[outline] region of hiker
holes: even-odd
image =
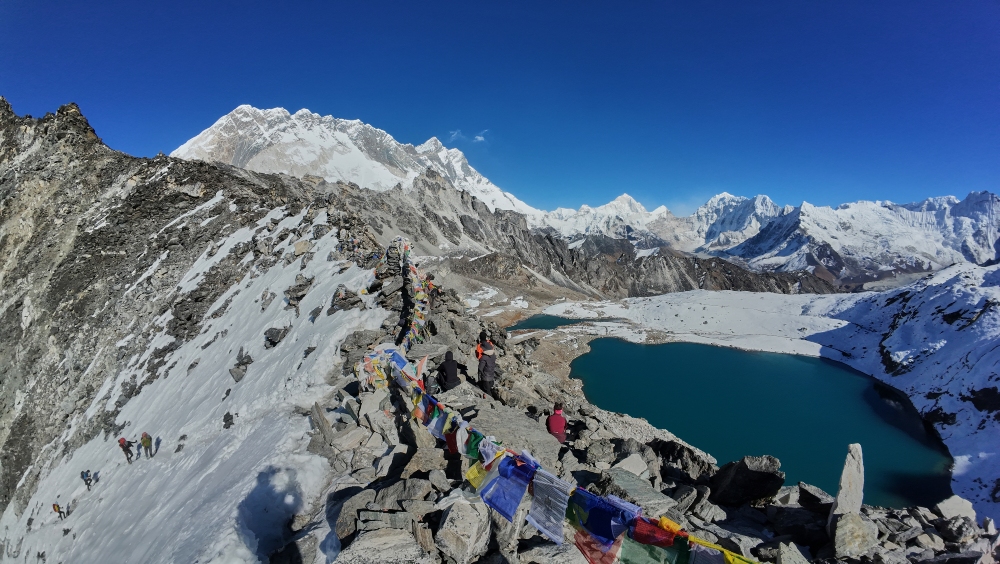
[[[128,441],[123,437],[119,439],[119,445],[126,457],[128,464],[132,463],[133,454],[132,451],[132,446],[136,443],[132,441]]]
[[[434,273],[428,273],[425,278],[427,282],[428,308],[430,311],[434,309],[434,305],[437,297],[441,296],[441,290],[434,282]]]
[[[484,330],[479,334],[479,343],[476,348],[476,356],[479,361],[478,368],[478,375],[480,388],[489,396],[493,398],[493,391],[495,375],[495,348]]]
[[[148,458],[152,458],[152,447],[153,441],[151,436],[147,433],[143,432],[141,437],[140,442],[142,449],[147,457]]]
[[[566,427],[567,423],[563,414],[563,406],[561,402],[556,402],[554,405],[553,413],[547,417],[546,422],[547,431],[561,443],[565,443],[566,439]]]
[[[458,376],[459,371],[466,372],[468,367],[454,360],[454,356],[451,351],[447,351],[444,360],[438,368],[437,382],[442,391],[446,392],[460,385],[461,381]]]
[[[66,515],[62,507],[58,504],[53,504],[53,509],[58,515],[60,519],[61,520],[65,519]]]
[[[86,470],[81,472],[81,478],[84,482],[89,492],[91,490],[92,480],[91,470]]]

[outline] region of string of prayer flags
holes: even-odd
[[[628,535],[635,541],[644,545],[652,545],[666,548],[674,545],[676,537],[680,536],[679,531],[669,530],[660,527],[658,523],[650,520],[644,517],[638,517],[633,523]]]
[[[480,496],[487,505],[495,510],[511,523],[519,506],[537,469],[535,464],[516,457],[503,457],[500,461],[498,469],[499,476],[485,487]]]
[[[478,491],[487,475],[487,473],[481,461],[477,461],[476,463],[470,466],[465,475],[466,480]]]
[[[625,538],[624,536],[619,537],[609,548],[595,538],[584,529],[578,529],[574,536],[574,544],[584,557],[591,564],[614,564]]]
[[[536,472],[532,484],[532,503],[526,520],[549,539],[558,544],[563,544],[563,521],[565,517],[570,494],[576,488],[572,483],[562,480],[540,467]]]
[[[488,436],[479,443],[479,453],[482,460],[488,461],[492,461],[503,448],[503,447],[496,443],[496,438],[492,436]]]

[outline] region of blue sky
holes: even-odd
[[[20,114],[42,115],[69,101],[77,101],[107,145],[138,156],[170,151],[240,104],[309,110],[372,123],[404,142],[419,143],[434,135],[466,152],[472,165],[497,184],[537,207],[598,205],[626,191],[650,208],[662,204],[684,214],[720,191],[749,196],[764,192],[782,204],[833,204],[860,199],[917,200],[931,196],[1000,189],[1000,1],[846,0],[822,3],[797,0],[668,2],[339,2],[327,1],[162,3],[5,0],[0,3],[0,91]]]

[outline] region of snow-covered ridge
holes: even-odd
[[[996,374],[1000,357],[1000,266],[982,267],[969,264],[955,265],[907,286],[890,291],[831,295],[791,295],[721,291],[696,291],[602,303],[563,303],[548,308],[545,313],[580,318],[603,316],[629,320],[640,328],[666,332],[667,339],[735,347],[744,349],[828,357],[880,379],[907,394],[916,408],[936,427],[956,462],[952,480],[953,492],[973,502],[980,516],[1000,517],[1000,426]],[[644,342],[645,332],[632,330],[617,332],[623,337]],[[705,308],[702,318],[674,314]]]
[[[389,133],[357,120],[345,120],[313,113],[304,109],[291,114],[283,108],[261,110],[248,105],[241,105],[208,128],[173,151],[170,156],[191,160],[216,161],[263,173],[281,173],[299,177],[311,175],[334,181],[353,182],[363,187],[384,191],[399,185],[406,190],[420,174],[430,168],[447,178],[456,188],[470,192],[492,208],[515,210],[531,217],[539,212],[493,184],[470,166],[461,150],[445,148],[436,137],[416,146],[397,142]]]
[[[399,143],[389,133],[357,120],[345,120],[301,110],[293,114],[281,108],[262,110],[243,104],[170,154],[175,157],[222,162],[260,172],[319,176],[331,181],[352,182],[373,190],[410,189],[419,175],[431,168],[460,190],[470,192],[492,209],[512,210],[525,214],[529,227],[553,229],[567,239],[599,234],[641,242],[644,247],[663,245],[685,252],[707,253],[733,258],[757,270],[809,270],[832,281],[863,283],[903,273],[934,271],[957,262],[985,263],[998,258],[1000,230],[995,219],[1000,209],[1000,199],[988,192],[974,192],[962,201],[950,195],[907,204],[864,200],[832,208],[808,204],[781,207],[762,194],[751,198],[722,193],[709,200],[688,217],[677,217],[662,205],[650,211],[626,193],[602,206],[583,205],[578,209],[560,208],[547,212],[533,208],[491,182],[470,166],[461,150],[446,147],[435,137],[417,146]]]

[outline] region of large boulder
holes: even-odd
[[[337,564],[435,564],[438,559],[426,553],[422,548],[409,530],[389,528],[378,529],[378,530],[362,532],[356,540],[340,553],[336,560]]]
[[[614,468],[604,472],[597,487],[603,495],[611,494],[642,507],[645,515],[656,517],[674,513],[673,508],[678,504],[675,500],[652,488],[649,482],[622,468]]]
[[[673,479],[685,482],[706,482],[718,469],[712,457],[681,442],[674,440],[655,439],[650,445],[657,457],[661,460],[660,473],[664,479]]]
[[[486,553],[490,538],[490,522],[489,511],[486,505],[476,497],[469,498],[463,497],[454,501],[443,514],[441,525],[434,538],[436,547],[446,556],[458,564],[465,564],[472,561]]]
[[[956,495],[954,495],[936,504],[933,511],[945,519],[950,519],[957,516],[967,517],[973,521],[976,521],[976,513],[971,502]]]
[[[833,537],[832,527],[837,516],[852,513],[859,513],[862,506],[864,481],[864,468],[861,444],[849,444],[847,455],[839,484],[838,493],[832,505],[828,519],[828,527]]]
[[[496,437],[505,447],[515,451],[528,450],[545,468],[556,468],[561,445],[546,429],[544,424],[525,415],[522,411],[495,404],[490,405],[480,405],[478,413],[472,421],[473,426],[483,434]]]
[[[833,541],[835,554],[838,559],[847,558],[858,558],[866,553],[878,544],[878,529],[875,524],[858,513],[845,513],[837,516],[833,524]]]
[[[967,543],[979,537],[979,530],[974,521],[968,517],[962,516],[954,516],[939,524],[937,528],[942,538],[947,541],[958,543]]]
[[[777,564],[807,564],[810,562],[795,545],[790,543],[789,544],[781,543],[780,542],[777,553]]]
[[[739,506],[756,500],[769,498],[777,494],[784,483],[785,474],[779,470],[781,461],[772,456],[767,455],[759,457],[746,456],[740,460],[724,465],[710,480],[712,493],[710,499],[715,504],[728,506]]]
[[[835,498],[818,487],[802,482],[798,482],[798,504],[803,507],[811,511],[827,516],[835,500]]]
[[[373,489],[364,489],[346,498],[340,503],[335,524],[335,532],[338,538],[342,539],[346,539],[355,533],[357,529],[357,520],[359,510],[364,509],[367,504],[375,501],[376,493]]]

